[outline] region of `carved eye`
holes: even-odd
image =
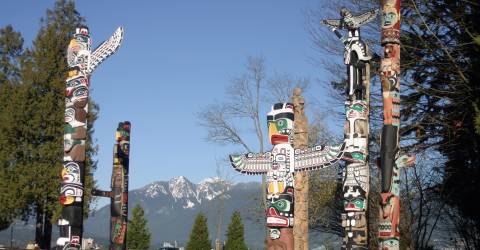
[[[359,207],[362,208],[363,206],[363,202],[360,200],[355,200],[354,203],[355,207]]]
[[[284,199],[276,201],[273,204],[272,202],[272,206],[279,211],[288,211],[290,208],[290,203],[286,200],[282,200]]]
[[[280,119],[276,121],[277,129],[278,130],[279,130],[283,129],[287,127],[287,123],[286,119]]]

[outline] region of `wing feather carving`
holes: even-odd
[[[341,145],[335,146],[316,146],[311,148],[303,149],[295,149],[295,172],[300,171],[315,170],[325,168],[333,165],[342,159],[344,153],[345,145],[346,145],[344,141]]]
[[[123,39],[123,29],[122,27],[118,27],[112,36],[97,47],[92,53],[90,57],[90,60],[88,70],[88,74],[90,74],[97,68],[99,64],[105,60],[107,58],[116,52],[119,47],[120,46]]]
[[[272,159],[271,152],[265,152],[267,153],[257,154],[251,153],[240,155],[230,155],[230,161],[232,165],[235,170],[245,174],[253,175],[266,174],[271,167],[272,163]]]

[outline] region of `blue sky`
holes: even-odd
[[[123,26],[125,31],[123,43],[118,52],[97,68],[91,79],[92,97],[100,106],[100,116],[95,125],[95,137],[100,148],[98,155],[98,169],[94,174],[100,188],[109,189],[110,181],[114,132],[119,121],[128,120],[132,121],[130,179],[130,189],[138,188],[157,180],[166,180],[182,174],[194,182],[216,175],[216,161],[239,148],[218,146],[205,141],[206,131],[197,124],[196,113],[209,104],[225,100],[225,90],[231,78],[244,72],[246,59],[250,55],[261,55],[265,57],[268,71],[288,72],[293,75],[309,77],[312,81],[311,92],[320,97],[325,95],[324,90],[315,80],[330,78],[319,67],[311,63],[310,57],[316,53],[305,26],[305,10],[318,7],[322,0],[304,0],[232,1],[211,0],[205,1],[76,1],[77,9],[86,19],[92,35],[94,47],[111,35],[117,26]],[[2,2],[0,13],[0,26],[10,24],[23,35],[28,47],[38,31],[40,18],[45,15],[47,8],[52,8],[54,1],[36,1],[14,0]],[[235,181],[260,180],[260,177],[243,177],[229,170]]]

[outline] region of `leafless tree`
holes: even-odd
[[[268,77],[266,67],[265,58],[261,56],[249,56],[245,65],[246,72],[231,79],[231,82],[226,91],[227,101],[210,104],[197,114],[199,124],[207,130],[206,140],[215,143],[222,145],[237,145],[245,151],[250,152],[257,150],[260,152],[265,152],[265,132],[266,116],[263,112],[262,106],[266,105],[269,106],[276,102],[288,102],[294,88],[298,86],[304,89],[308,88],[309,80],[304,77],[294,77],[289,74],[275,72],[272,77]],[[265,182],[266,182],[265,176],[262,176],[262,187],[263,197],[266,196]],[[255,135],[256,140],[252,141],[247,140],[248,135],[252,133]],[[263,208],[266,206],[265,199],[262,199]]]

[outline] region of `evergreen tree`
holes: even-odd
[[[207,219],[203,213],[199,213],[196,218],[192,230],[190,234],[188,244],[187,242],[186,250],[207,250],[212,249],[212,247],[211,242],[209,238],[209,234],[207,224]]]
[[[147,221],[144,216],[144,210],[138,203],[133,209],[132,214],[132,218],[129,222],[127,230],[127,249],[148,249],[150,245],[151,234],[150,233],[147,226]]]
[[[14,82],[18,81],[19,74],[20,70],[20,60],[23,53],[23,39],[20,33],[13,30],[13,28],[10,24],[5,27],[0,29],[0,84],[8,82]]]
[[[246,250],[248,249],[245,243],[244,238],[244,226],[241,219],[240,212],[236,211],[232,214],[232,215],[230,223],[228,227],[227,236],[227,238],[224,249],[227,250]]]
[[[18,135],[20,132],[16,123],[20,114],[17,110],[22,110],[24,101],[22,100],[25,88],[17,85],[20,69],[19,63],[23,53],[23,39],[20,33],[13,30],[12,26],[9,25],[0,29],[0,122],[0,161],[0,230],[7,228],[11,223],[15,217],[19,215],[22,208],[26,206],[26,198],[23,192],[19,192],[20,184],[23,177],[17,174],[14,165],[18,154],[22,149],[18,147],[19,141]]]
[[[0,78],[16,83],[9,86],[3,86],[8,91],[0,91],[0,102],[2,121],[0,128],[0,145],[2,149],[0,155],[0,200],[4,209],[4,199],[9,202],[5,209],[9,209],[8,214],[0,214],[0,226],[19,214],[26,218],[34,216],[37,222],[36,241],[42,249],[50,249],[52,223],[59,214],[61,206],[58,201],[60,189],[60,181],[59,176],[62,168],[63,150],[64,109],[65,111],[64,94],[67,68],[66,57],[67,47],[76,27],[84,25],[84,20],[75,9],[74,1],[58,0],[55,4],[53,9],[47,11],[46,17],[41,20],[41,27],[38,34],[33,42],[32,48],[26,50],[18,60],[19,52],[13,53],[12,49],[21,50],[21,36],[8,27],[0,32],[0,43],[2,47],[0,65],[1,71]],[[91,102],[88,120],[88,135],[86,148],[87,156],[85,172],[85,214],[88,214],[88,208],[93,180],[91,173],[95,168],[95,162],[91,159],[97,150],[92,143],[91,136],[93,132],[93,125],[97,117],[97,106]],[[12,39],[1,39],[6,34],[16,39],[12,46],[4,46],[4,41],[12,41]],[[15,190],[19,198],[8,196],[4,198],[4,190]],[[4,48],[9,48],[11,52],[6,53]]]
[[[413,146],[417,149],[436,148],[445,158],[444,168],[440,170],[443,177],[442,185],[433,189],[449,205],[458,209],[457,232],[462,233],[467,248],[478,249],[480,245],[480,213],[467,201],[472,199],[472,195],[480,192],[480,134],[476,133],[478,114],[475,109],[480,103],[480,47],[474,42],[480,33],[480,6],[477,2],[461,1],[408,1],[404,11],[406,23],[402,35],[402,66],[407,84],[402,97],[402,119],[408,121],[402,129],[403,136],[416,135],[416,142]]]

